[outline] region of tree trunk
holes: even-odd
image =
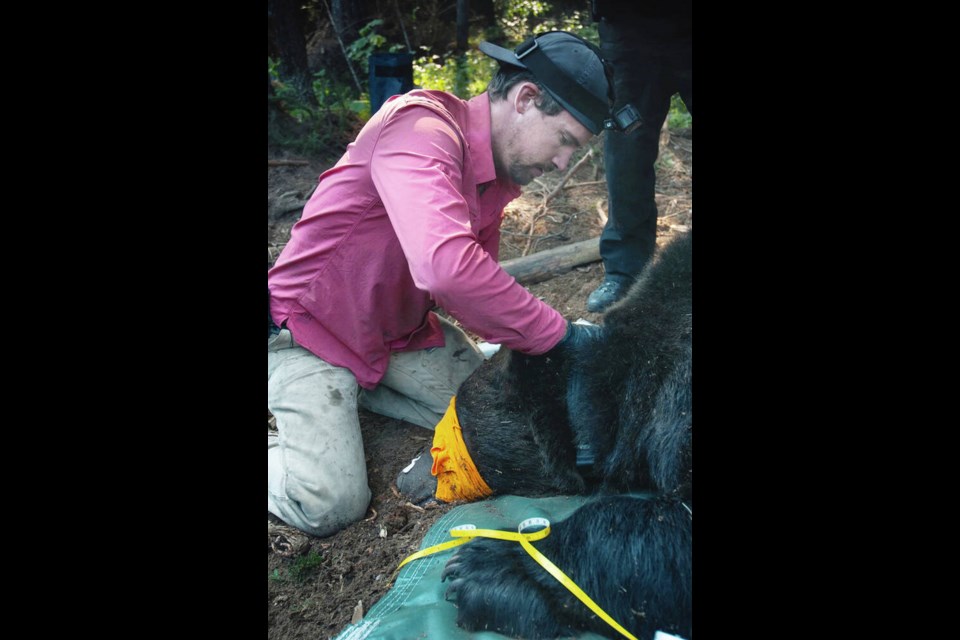
[[[315,104],[311,89],[311,76],[308,66],[304,28],[306,17],[299,0],[268,0],[268,9],[273,28],[274,43],[280,56],[279,74],[283,80],[294,85],[303,98]]]
[[[475,14],[481,17],[481,25],[485,27],[491,27],[496,25],[496,15],[494,7],[494,0],[473,0]]]
[[[343,40],[348,45],[357,39],[359,35],[360,24],[363,13],[363,0],[329,0],[331,13],[333,17],[334,25],[337,32]]]
[[[276,106],[273,99],[275,95],[269,70],[267,71],[268,83],[268,119],[276,110]]]
[[[468,45],[469,29],[469,0],[457,0],[456,5],[456,50],[460,52],[466,51]]]

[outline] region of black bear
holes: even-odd
[[[640,639],[650,639],[659,630],[691,639],[692,431],[692,233],[684,234],[665,246],[634,283],[627,297],[606,312],[596,342],[578,352],[528,356],[503,349],[463,383],[451,408],[467,453],[456,456],[457,465],[437,465],[438,439],[434,443],[434,472],[438,472],[437,498],[446,484],[447,498],[476,498],[491,494],[542,495],[595,493],[599,496],[552,526],[551,534],[534,545],[623,627]],[[607,637],[618,637],[617,632],[530,558],[519,545],[478,538],[460,548],[445,569],[443,579],[452,581],[446,595],[458,605],[458,624],[470,630],[487,629],[522,638],[565,638],[588,630]],[[469,487],[473,493],[458,493],[459,483]],[[472,466],[468,477],[459,469]]]

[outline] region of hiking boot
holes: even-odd
[[[629,287],[629,283],[623,281],[606,278],[597,289],[590,294],[587,300],[587,310],[591,312],[602,312],[611,305],[621,299],[626,293]]]
[[[434,498],[437,488],[437,479],[432,474],[433,459],[428,450],[422,450],[400,473],[397,478],[396,483],[398,490],[410,499],[411,503],[418,504]]]

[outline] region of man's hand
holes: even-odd
[[[603,330],[600,325],[573,323],[568,320],[566,334],[557,344],[553,349],[565,351],[569,353],[576,352],[588,346],[601,338]]]

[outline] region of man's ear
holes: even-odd
[[[518,85],[518,89],[514,96],[514,107],[517,113],[523,113],[531,108],[536,108],[535,102],[540,98],[540,91],[536,84],[529,82],[523,82]]]

